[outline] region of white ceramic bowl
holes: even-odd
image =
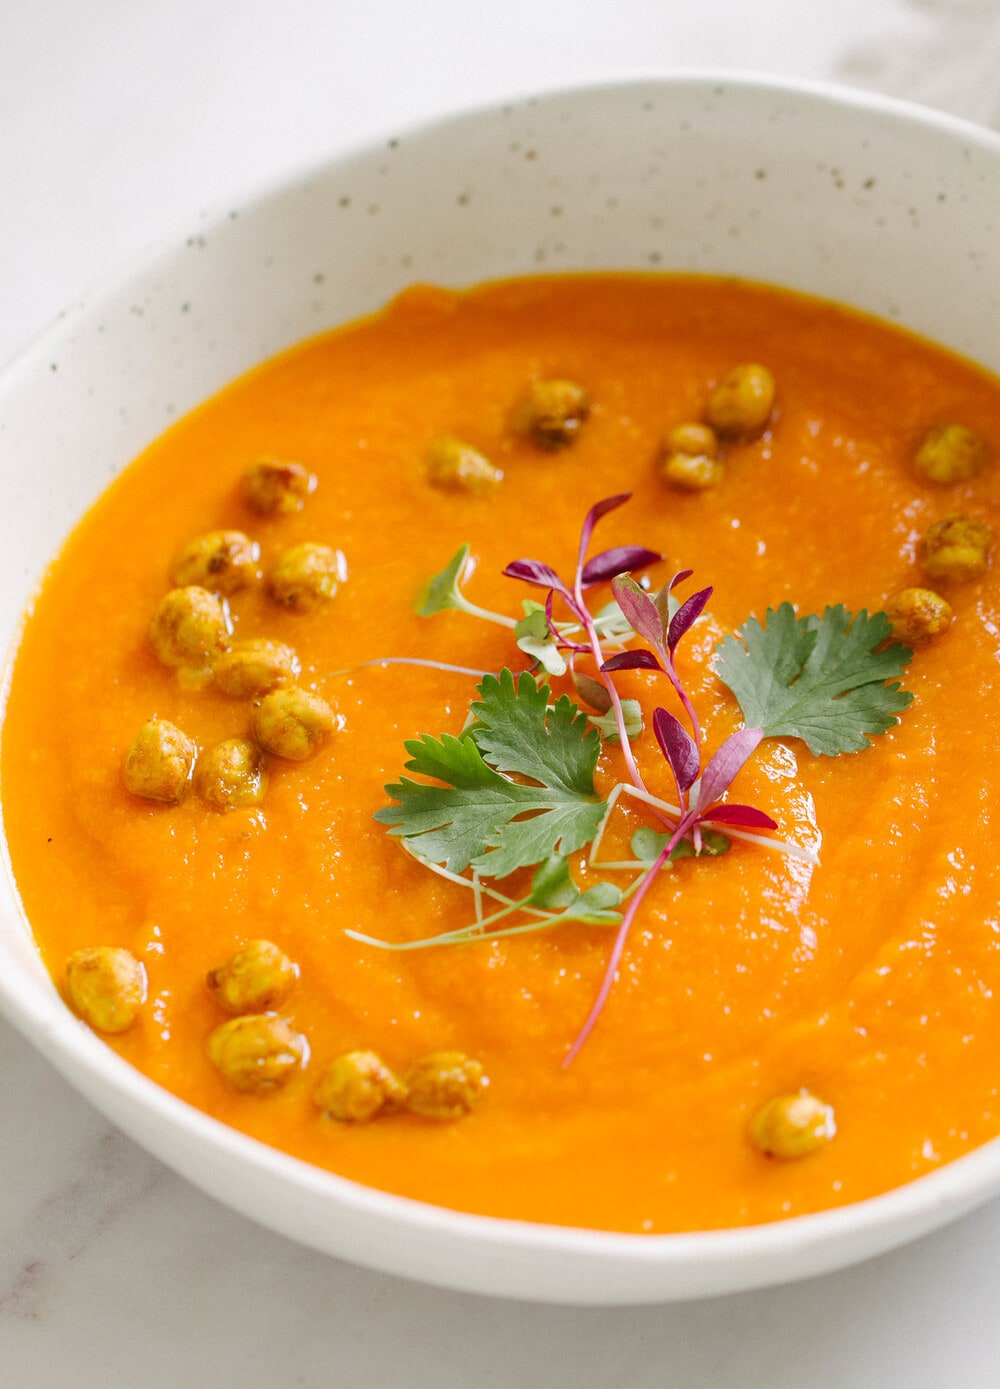
[[[460,285],[516,273],[601,268],[723,272],[807,290],[893,319],[1000,371],[1000,137],[927,111],[836,90],[704,73],[568,91],[450,119],[300,175],[244,204],[223,208],[72,309],[0,381],[0,516],[0,640],[8,646],[47,561],[80,514],[120,469],[171,421],[253,364],[319,329],[373,310],[408,282],[428,280]],[[530,1225],[453,1213],[370,1190],[298,1162],[226,1128],[149,1083],[68,1014],[38,959],[7,866],[0,892],[0,1003],[6,1016],[107,1116],[163,1160],[220,1200],[305,1244],[374,1267],[453,1287],[540,1300],[609,1303],[692,1297],[802,1277],[864,1258],[921,1234],[1000,1191],[1000,1141],[886,1196],[846,1208],[763,1227],[710,1233],[643,1237]]]

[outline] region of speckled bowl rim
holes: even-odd
[[[686,1234],[646,1235],[613,1233],[490,1218],[432,1206],[357,1184],[261,1144],[184,1103],[134,1070],[68,1012],[42,970],[10,955],[5,938],[0,940],[0,1011],[108,1118],[193,1182],[241,1212],[314,1248],[370,1266],[458,1289],[544,1301],[599,1304],[651,1302],[707,1295],[786,1281],[834,1269],[899,1245],[948,1221],[1000,1192],[1000,1139],[893,1191],[853,1205],[761,1226]],[[921,127],[989,153],[1000,177],[1000,137],[961,120],[907,103],[822,84],[711,70],[680,70],[582,86],[576,82],[504,105],[546,104],[571,95],[601,97],[601,93],[724,86],[728,92],[781,93],[809,105],[849,109],[859,117]],[[79,303],[0,374],[0,415],[26,379],[58,355],[79,320],[95,312],[111,293],[155,275],[169,243],[165,239]],[[414,127],[408,137],[430,138],[472,117],[500,110],[500,102]],[[267,183],[239,203],[250,206],[283,196],[308,170]],[[219,227],[230,214],[230,199],[202,224]],[[338,166],[347,156],[314,167],[317,178]],[[374,157],[384,146],[374,142],[358,153]],[[10,921],[10,905],[2,901],[0,911]],[[13,877],[4,841],[6,876]]]

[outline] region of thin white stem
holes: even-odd
[[[466,675],[480,679],[490,673],[481,669],[470,668],[428,659],[407,657],[384,657],[370,660],[353,667],[340,669],[329,673],[329,678],[346,675],[375,666],[385,666],[397,664],[429,668],[450,673]]]
[[[715,823],[718,830],[730,838],[736,839],[780,852],[787,856],[799,859],[815,867],[820,867],[820,860],[814,852],[792,842],[755,834],[755,833],[739,829],[724,822],[713,822],[707,819],[703,823],[709,825]]]
[[[460,600],[456,607],[470,615],[512,629],[516,627],[518,620],[485,609],[469,601],[463,594],[458,594]]]

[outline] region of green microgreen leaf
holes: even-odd
[[[533,877],[531,893],[524,900],[523,905],[558,911],[558,921],[571,919],[598,924],[616,922],[621,918],[612,909],[620,905],[622,898],[621,890],[613,884],[598,881],[581,893],[573,879],[567,859],[562,855],[556,853],[540,864]],[[551,920],[541,924],[550,925]]]
[[[524,600],[525,615],[517,622],[514,631],[517,646],[539,663],[548,675],[563,676],[567,669],[567,663],[558,648],[556,635],[549,622],[544,606],[529,600]]]
[[[747,728],[760,728],[766,736],[801,737],[816,756],[860,751],[870,745],[871,735],[882,734],[898,722],[896,715],[910,704],[913,696],[898,683],[912,657],[912,650],[891,642],[891,626],[886,614],[861,611],[854,616],[841,605],[826,608],[822,616],[797,617],[790,603],[784,603],[776,610],[768,609],[764,625],[752,616],[739,630],[738,636],[727,636],[716,649],[714,669],[738,700]]]
[[[638,700],[627,698],[620,701],[624,718],[626,735],[630,741],[635,741],[642,733],[644,729],[642,706]],[[592,726],[598,729],[607,742],[618,741],[619,736],[614,711],[612,710],[602,715],[592,714],[588,716]]]
[[[463,544],[444,568],[425,583],[414,603],[414,609],[418,616],[428,617],[440,612],[462,608],[463,602],[460,586],[470,556],[470,545]]]
[[[414,610],[418,616],[429,617],[444,611],[455,610],[510,628],[516,627],[515,619],[489,611],[471,602],[462,592],[461,585],[469,570],[470,545],[463,544],[443,569],[425,582],[414,602]]]
[[[701,832],[701,851],[696,851],[691,839],[682,839],[671,853],[668,862],[672,863],[680,859],[692,857],[715,857],[727,853],[732,844],[727,836],[719,832],[703,828]],[[643,827],[635,831],[630,842],[631,851],[641,863],[653,863],[666,846],[671,836],[657,832],[648,827]]]
[[[423,857],[462,873],[470,864],[482,875],[500,879],[521,868],[536,866],[555,853],[570,854],[591,841],[605,813],[606,803],[597,797],[593,779],[601,744],[598,732],[587,727],[587,716],[564,694],[549,709],[549,686],[540,686],[525,672],[518,681],[506,667],[499,676],[487,675],[479,685],[480,700],[471,705],[475,722],[462,737],[424,735],[405,744],[411,759],[405,767],[444,785],[404,778],[385,788],[397,803],[379,810],[374,818],[400,835],[415,839],[414,847]],[[534,785],[510,779],[530,778]]]

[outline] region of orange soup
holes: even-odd
[[[583,1227],[658,1233],[759,1223],[857,1201],[925,1173],[1000,1133],[1000,878],[992,824],[1000,783],[994,684],[1000,656],[1000,603],[989,551],[1000,508],[1000,382],[938,348],[862,316],[771,288],[706,278],[597,275],[515,280],[458,292],[415,286],[374,317],[305,343],[247,375],[172,428],[119,477],[64,545],[25,621],[3,724],[0,788],[14,874],[41,952],[66,998],[123,1056],[161,1085],[247,1134],[361,1183],[461,1210]],[[108,998],[102,958],[135,967],[122,999]],[[584,518],[606,498],[608,506],[578,558]]]

